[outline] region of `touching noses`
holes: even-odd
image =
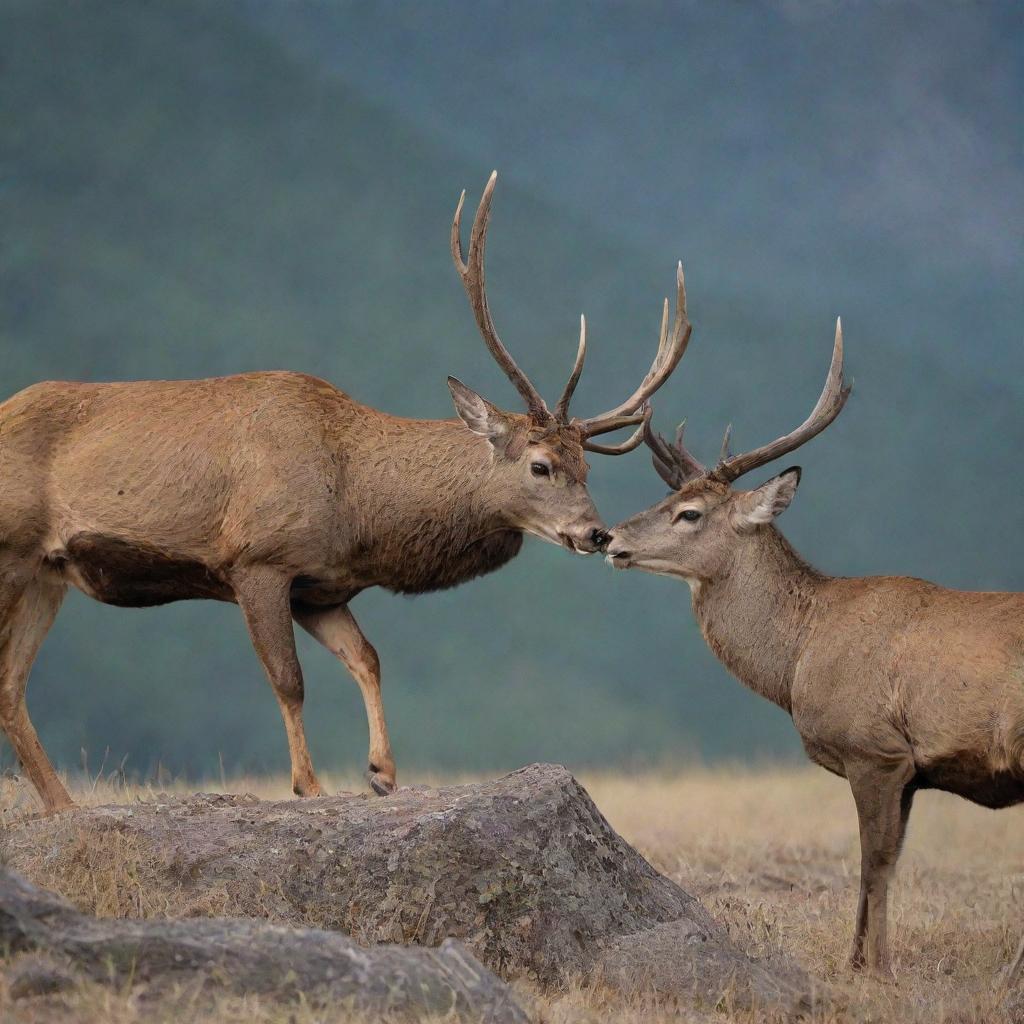
[[[602,526],[584,526],[564,531],[560,534],[563,544],[569,549],[578,553],[592,553],[602,550],[604,544],[608,535]]]
[[[565,547],[574,552],[591,555],[595,552],[603,549],[608,536],[603,526],[594,526],[592,522],[569,527],[559,531],[559,538]]]
[[[610,532],[605,532],[603,550],[609,563],[617,567],[624,567],[628,566],[632,554],[624,540]]]

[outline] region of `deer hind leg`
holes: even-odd
[[[75,806],[56,773],[40,741],[28,714],[25,695],[30,670],[40,647],[56,616],[66,589],[61,582],[44,578],[34,578],[9,591],[0,590],[0,722],[23,769],[42,801],[46,812],[52,813]]]
[[[1009,761],[1015,776],[1024,784],[1024,721],[1018,720],[1011,739]],[[1013,987],[1019,984],[1021,977],[1024,972],[1024,936],[1019,943],[1012,962],[999,972],[998,979],[1005,987]]]
[[[858,969],[865,966],[873,972],[887,974],[890,968],[887,935],[887,902],[888,884],[902,845],[915,791],[913,784],[915,769],[909,757],[903,759],[846,764],[846,770],[858,811],[861,848],[861,880],[851,965]]]
[[[366,639],[346,604],[323,609],[297,605],[292,609],[296,621],[309,633],[343,662],[359,686],[363,697],[367,715],[370,736],[367,779],[372,789],[379,795],[387,795],[397,788],[396,768],[390,745],[381,694],[379,659],[375,650]]]
[[[290,754],[292,788],[296,795],[308,797],[321,795],[321,787],[315,775],[305,736],[302,715],[304,684],[295,646],[289,599],[290,580],[280,574],[265,570],[250,570],[232,580],[236,599],[243,613],[253,646],[264,668],[279,704],[285,725]]]

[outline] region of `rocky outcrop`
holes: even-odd
[[[308,929],[294,929],[246,919],[228,918],[178,921],[105,919],[79,913],[67,901],[32,885],[9,870],[0,870],[0,948],[15,959],[6,979],[11,999],[50,994],[73,987],[79,978],[123,988],[127,984],[152,997],[168,986],[185,982],[207,989],[268,996],[280,1001],[304,998],[309,1005],[345,1005],[358,1012],[414,1021],[431,1014],[466,1022],[486,1021],[492,1024],[527,1024],[528,1019],[505,984],[484,967],[458,942],[448,939],[435,949],[386,945],[365,949],[339,933]]]
[[[535,764],[492,782],[439,788],[408,788],[384,799],[350,794],[304,801],[262,802],[254,798],[204,795],[88,809],[22,823],[9,832],[6,855],[14,867],[74,900],[82,909],[126,916],[227,914],[341,932],[365,946],[396,942],[437,948],[445,939],[459,939],[481,962],[505,979],[527,977],[546,989],[574,978],[597,978],[619,989],[641,988],[674,999],[712,1005],[726,992],[734,1003],[794,1007],[804,999],[802,979],[753,962],[729,941],[698,901],[656,871],[614,831],[576,780],[562,767]]]

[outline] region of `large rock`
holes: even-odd
[[[733,946],[698,901],[656,871],[610,827],[582,787],[563,767],[535,764],[493,782],[440,788],[407,788],[386,799],[349,794],[305,801],[261,802],[252,797],[200,796],[88,809],[21,823],[9,832],[6,855],[13,867],[74,900],[82,909],[123,916],[228,914],[341,931],[363,944],[396,943],[436,946],[448,937],[462,940],[483,963],[506,979],[527,976],[545,988],[588,975],[620,989],[654,991],[673,998],[713,1004],[725,994],[735,1003],[792,1007],[803,1000],[801,979],[758,965]]]
[[[168,986],[187,981],[207,987],[286,1000],[301,996],[314,1005],[342,1004],[369,1014],[418,1020],[428,1013],[468,1022],[484,1021],[490,1024],[527,1024],[528,1019],[506,986],[455,940],[446,940],[438,949],[380,946],[367,950],[339,933],[307,929],[298,930],[247,919],[228,918],[178,921],[104,919],[82,914],[64,900],[29,883],[12,872],[0,869],[0,946],[9,956],[27,952],[35,955],[16,960],[7,977],[11,999],[60,991],[75,984],[76,974],[104,984],[141,986],[151,996]]]

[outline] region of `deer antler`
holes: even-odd
[[[744,474],[795,450],[817,435],[832,423],[842,410],[853,388],[845,384],[843,377],[843,344],[841,320],[837,317],[833,354],[825,385],[814,408],[806,420],[794,430],[770,443],[743,454],[728,456],[728,433],[723,448],[723,457],[712,472],[715,477],[725,483],[731,483]]]
[[[641,424],[630,437],[620,443],[607,445],[598,443],[585,439],[582,444],[586,450],[605,455],[619,455],[632,451],[640,445],[644,438],[644,432],[648,425],[653,411],[649,403],[646,403],[636,415],[642,420]],[[631,422],[635,421],[636,417],[628,417]]]
[[[586,355],[586,320],[581,316],[579,345],[573,369],[552,415],[539,393],[513,359],[499,338],[489,311],[485,288],[484,255],[492,199],[497,177],[495,170],[491,175],[478,206],[471,231],[468,258],[463,258],[461,242],[461,215],[465,199],[465,191],[461,194],[453,220],[450,239],[452,257],[465,289],[477,323],[488,349],[524,399],[531,415],[541,422],[576,425],[582,435],[584,449],[602,454],[617,455],[634,450],[644,439],[643,425],[650,419],[649,399],[672,373],[685,351],[692,329],[686,315],[686,299],[682,263],[677,268],[676,313],[671,335],[669,331],[669,303],[665,300],[658,349],[650,369],[639,386],[626,401],[599,416],[570,421],[568,409],[583,369]],[[627,440],[615,445],[604,445],[591,442],[592,437],[628,426],[639,427]]]
[[[652,430],[648,421],[644,424],[643,439],[651,450],[654,468],[670,487],[678,490],[689,480],[708,475],[724,483],[731,483],[744,474],[795,450],[829,426],[842,410],[852,390],[852,385],[846,385],[843,378],[843,345],[841,321],[837,319],[833,356],[824,388],[811,414],[798,428],[768,444],[741,455],[729,455],[731,424],[726,430],[719,462],[710,472],[683,445],[684,420],[677,430],[674,445]]]
[[[450,239],[452,257],[465,289],[479,329],[490,352],[526,402],[530,413],[544,420],[550,419],[550,413],[543,399],[523,372],[517,365],[499,338],[489,310],[486,294],[484,264],[486,237],[493,193],[497,178],[497,171],[493,171],[479,203],[471,230],[468,260],[463,259],[461,243],[461,216],[466,191],[461,194],[453,220]]]
[[[554,417],[560,422],[568,423],[568,408],[583,369],[586,353],[586,323],[585,316],[581,313],[580,320],[580,337],[576,359],[573,369],[556,406]]]
[[[686,423],[685,419],[677,428],[674,444],[670,443],[662,435],[652,432],[649,419],[644,423],[643,438],[652,452],[652,462],[657,472],[670,487],[678,490],[689,480],[707,474],[707,469],[684,447],[683,438]]]
[[[574,421],[584,435],[584,447],[596,451],[605,446],[594,447],[589,438],[630,425],[643,424],[646,415],[643,407],[671,374],[684,354],[692,332],[692,326],[687,318],[685,284],[681,261],[677,266],[676,282],[677,286],[675,319],[669,334],[669,301],[665,299],[658,348],[652,365],[639,386],[627,400],[598,416]],[[639,430],[630,441],[635,440],[634,448],[643,438],[643,431]],[[583,359],[578,356],[577,365],[581,365]]]

